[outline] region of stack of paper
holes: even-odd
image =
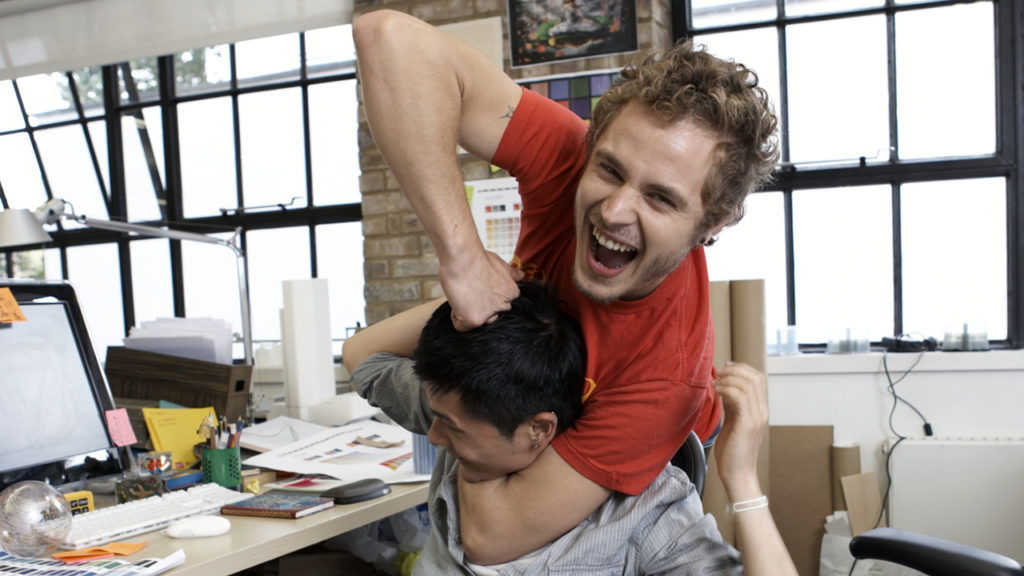
[[[233,338],[230,324],[222,320],[207,318],[160,318],[149,322],[144,322],[132,329],[124,342],[126,348],[229,365],[232,361],[232,348]]]

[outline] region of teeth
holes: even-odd
[[[596,230],[594,230],[593,235],[599,244],[606,248],[620,252],[627,253],[636,251],[634,248],[621,244],[602,235]]]

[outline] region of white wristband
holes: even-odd
[[[727,513],[737,513],[768,507],[768,500],[767,496],[763,495],[753,499],[728,504],[726,510]]]

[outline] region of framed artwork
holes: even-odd
[[[515,67],[590,57],[609,54],[637,51],[637,30],[635,0],[509,0],[508,4],[511,65]]]

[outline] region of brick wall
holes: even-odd
[[[374,143],[362,107],[360,113],[359,135],[365,268],[366,321],[371,324],[426,301],[443,296],[437,276],[438,264],[435,251]],[[356,0],[355,15],[382,8],[387,8],[409,13],[436,25],[499,16],[503,19],[505,61],[508,69],[507,16],[507,0]],[[639,55],[654,47],[664,47],[671,42],[670,0],[636,0]],[[619,68],[636,58],[637,54],[617,55],[507,70],[514,79],[521,79],[555,75],[570,75],[587,71]],[[507,176],[503,171],[492,174],[488,162],[463,154],[459,159],[464,179],[469,180]]]

